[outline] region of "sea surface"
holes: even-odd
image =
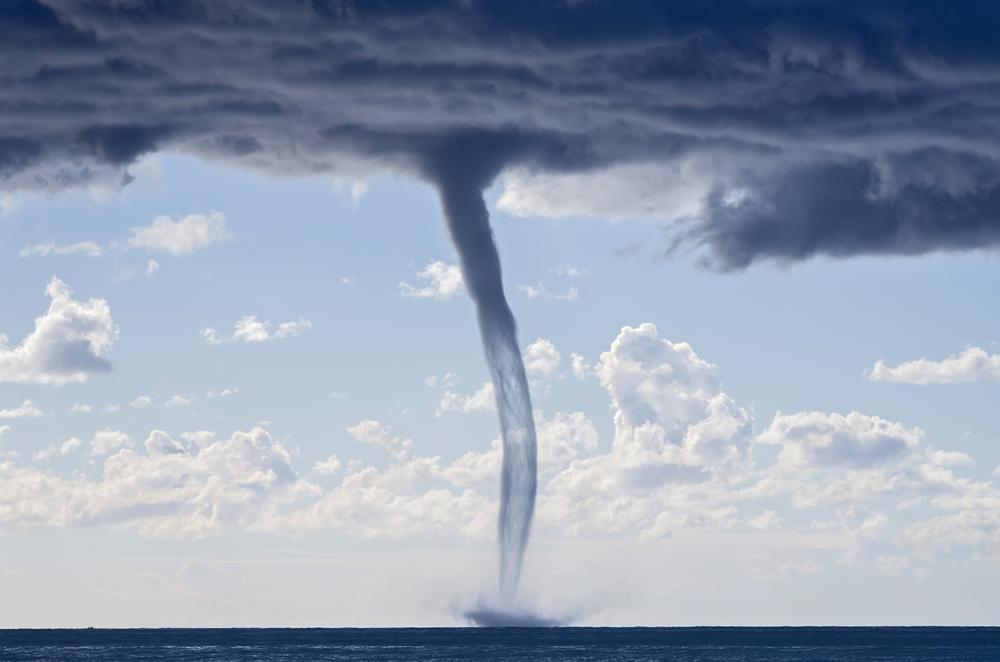
[[[283,661],[316,660],[433,660],[456,661],[483,660],[527,660],[752,661],[783,662],[939,660],[981,662],[1000,661],[1000,628],[937,627],[933,628],[706,628],[443,628],[421,629],[162,629],[0,630],[0,660],[268,660]]]

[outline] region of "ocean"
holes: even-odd
[[[1000,661],[1000,628],[931,627],[755,628],[727,627],[674,628],[570,628],[256,629],[152,629],[0,630],[0,660],[165,660],[206,661],[240,660],[439,661],[502,660],[558,661],[575,660],[791,662],[941,660],[979,662]]]

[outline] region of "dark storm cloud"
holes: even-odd
[[[0,188],[62,189],[117,170],[116,181],[129,181],[121,170],[143,154],[159,150],[182,151],[284,173],[405,169],[439,184],[445,171],[481,188],[508,167],[570,172],[629,162],[671,162],[694,158],[712,164],[712,185],[702,213],[681,225],[675,236],[685,246],[699,246],[708,265],[722,269],[739,268],[762,259],[793,261],[814,255],[901,254],[994,247],[1000,244],[1000,44],[1000,4],[993,2],[697,2],[557,0],[490,2],[357,2],[326,0],[7,0],[0,4]]]

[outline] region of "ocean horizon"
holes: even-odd
[[[313,660],[516,660],[634,660],[777,661],[886,661],[919,660],[975,661],[1000,659],[1000,626],[900,626],[642,627],[564,627],[538,628],[503,627],[379,628],[152,628],[0,629],[0,659],[7,660]]]

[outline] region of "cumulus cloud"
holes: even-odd
[[[35,319],[34,330],[15,347],[8,346],[8,338],[0,333],[0,382],[58,384],[87,381],[91,375],[109,372],[112,366],[106,356],[118,333],[107,302],[102,299],[77,300],[72,297],[72,292],[59,278],[53,277],[45,289],[51,300],[47,311]]]
[[[144,444],[144,453],[132,448],[132,443],[116,443],[117,450],[104,460],[100,478],[64,477],[30,467],[20,467],[0,462],[0,527],[65,526],[103,524],[130,524],[146,536],[179,538],[200,537],[220,533],[227,525],[259,526],[265,502],[295,489],[296,476],[288,451],[263,428],[254,428],[219,440],[210,432],[187,433],[176,440],[163,431],[153,430]]]
[[[992,355],[978,347],[970,347],[957,355],[953,355],[939,361],[935,361],[923,358],[905,362],[895,367],[890,367],[882,360],[877,361],[870,373],[869,378],[874,381],[882,381],[923,385],[938,383],[942,384],[994,379],[1000,379],[1000,355]]]
[[[191,406],[193,403],[193,399],[187,396],[180,394],[175,394],[164,402],[164,407],[170,408],[187,407]]]
[[[39,417],[44,415],[44,412],[30,401],[26,399],[19,407],[8,409],[0,409],[0,419],[7,419],[31,417]]]
[[[465,395],[455,392],[449,389],[444,392],[435,413],[437,417],[446,412],[460,412],[464,413],[477,412],[496,412],[495,392],[492,382],[485,382],[480,388],[471,394]]]
[[[561,264],[549,270],[558,275],[567,278],[577,278],[585,276],[589,273],[589,268],[566,264]]]
[[[936,465],[946,467],[954,467],[971,466],[975,464],[974,460],[966,453],[958,451],[935,450],[929,453],[929,461]]]
[[[83,441],[75,436],[63,442],[53,444],[42,450],[36,452],[32,455],[32,459],[36,461],[46,461],[55,456],[65,457],[70,454],[75,450],[83,446]]]
[[[540,506],[540,519],[571,533],[606,531],[634,532],[647,537],[663,536],[690,526],[736,526],[741,520],[733,496],[733,485],[746,465],[752,427],[750,415],[719,389],[714,366],[700,358],[688,344],[660,338],[656,327],[649,323],[623,329],[592,368],[612,400],[614,432],[610,450],[577,458],[552,477],[545,489],[546,498]],[[745,527],[750,517],[742,517]]]
[[[213,327],[209,327],[200,331],[199,334],[209,345],[217,345],[222,344],[223,340],[218,331]]]
[[[312,321],[301,318],[297,320],[279,323],[271,338],[275,339],[295,337],[303,330],[312,328]]]
[[[235,322],[233,332],[228,340],[235,341],[240,341],[251,344],[259,344],[273,340],[297,337],[303,330],[312,329],[312,322],[303,318],[280,323],[275,328],[271,322],[259,319],[256,315],[249,315]],[[214,328],[209,326],[200,332],[200,336],[210,345],[219,345],[227,340]]]
[[[527,298],[532,299],[541,298],[553,300],[570,301],[576,301],[579,297],[579,290],[575,287],[571,286],[563,292],[550,292],[543,283],[540,282],[536,285],[519,285],[518,288]]]
[[[413,457],[413,442],[408,439],[392,436],[389,430],[376,420],[365,420],[347,428],[348,433],[357,440],[367,444],[382,448],[396,461],[404,462]]]
[[[269,328],[269,324],[260,320],[255,316],[247,316],[236,322],[234,326],[233,340],[241,340],[248,343],[261,343],[271,339],[271,334]]]
[[[460,268],[456,265],[449,264],[442,261],[432,261],[416,275],[426,283],[423,287],[417,287],[403,281],[399,285],[400,294],[407,297],[420,298],[431,298],[439,300],[450,300],[464,290],[464,284]]]
[[[104,429],[95,433],[90,443],[90,454],[96,456],[101,456],[110,454],[122,448],[130,448],[134,446],[132,439],[124,432],[108,429]]]
[[[539,337],[525,348],[523,359],[527,372],[550,378],[559,367],[561,356],[552,341]]]
[[[582,355],[575,353],[571,353],[571,368],[575,377],[579,379],[584,379],[593,374],[593,367],[589,361]]]
[[[18,254],[21,258],[38,256],[42,257],[51,256],[62,256],[80,253],[92,257],[99,257],[103,254],[100,246],[93,242],[87,241],[70,244],[58,244],[53,241],[47,241],[22,248]]]
[[[984,26],[996,23],[995,3],[973,2],[958,12],[938,3],[869,5],[828,1],[770,4],[738,0],[719,13],[697,2],[642,0],[625,13],[610,0],[493,7],[478,3],[426,2],[418,7],[323,1],[275,5],[263,0],[191,0],[181,5],[25,0],[7,11],[2,73],[4,106],[23,110],[0,122],[5,208],[15,192],[130,182],[130,164],[151,151],[180,151],[286,174],[321,173],[360,182],[373,170],[389,168],[426,176],[441,156],[461,157],[464,169],[481,179],[504,172],[500,206],[516,213],[685,219],[675,238],[717,269],[739,268],[760,260],[794,261],[816,255],[915,254],[939,250],[980,250],[1000,243],[997,217],[1000,170],[991,73],[1000,55]],[[153,244],[184,253],[192,243],[155,240]]]
[[[220,212],[212,211],[206,214],[191,214],[174,221],[170,216],[156,216],[149,226],[131,228],[131,236],[127,242],[127,247],[167,253],[177,256],[190,254],[212,245],[230,240],[232,236],[226,226],[226,216]],[[154,268],[147,264],[147,275],[151,275],[158,267],[158,263]]]
[[[591,369],[609,395],[614,426],[612,439],[601,440],[595,423],[580,412],[535,413],[539,469],[538,534],[658,538],[695,532],[778,532],[774,544],[787,545],[793,562],[758,568],[761,578],[795,574],[814,562],[802,550],[830,547],[840,551],[845,564],[864,559],[881,569],[884,556],[961,551],[997,557],[997,514],[1000,492],[991,482],[964,478],[958,472],[973,465],[971,456],[957,449],[927,448],[921,429],[869,414],[824,412],[779,413],[757,433],[752,416],[721,389],[716,369],[688,344],[663,338],[652,323],[623,328]],[[92,436],[90,458],[101,469],[93,479],[76,471],[64,474],[0,459],[0,531],[42,526],[113,524],[137,529],[142,535],[176,537],[215,535],[229,528],[291,534],[328,529],[363,538],[454,537],[488,541],[495,536],[500,439],[470,440],[470,448],[449,459],[421,451],[420,442],[376,420],[364,420],[346,428],[349,439],[382,450],[370,464],[333,455],[298,472],[285,445],[261,427],[220,439],[205,430],[174,435],[154,429],[140,445],[123,432],[105,429]],[[82,445],[79,439],[52,445],[34,455],[39,461],[67,454]],[[804,515],[779,517],[775,509],[786,500]]]
[[[623,424],[632,428],[652,421],[663,427],[668,435],[675,436],[686,428],[687,423],[700,417],[706,412],[711,399],[719,394],[719,386],[715,374],[715,366],[701,359],[687,342],[673,342],[659,337],[657,327],[649,322],[636,327],[624,327],[613,342],[609,351],[602,354],[594,369],[603,386],[608,390]]]
[[[336,455],[331,455],[326,459],[316,463],[312,469],[313,472],[321,475],[332,475],[337,473],[342,467],[342,463]]]
[[[440,376],[436,375],[427,376],[424,381],[425,386],[434,387],[440,386],[448,388],[454,387],[458,382],[458,376],[454,373],[450,372]]]
[[[78,403],[74,403],[69,409],[70,413],[91,413],[93,409],[91,405]]]
[[[909,429],[898,423],[854,412],[845,415],[819,412],[804,412],[788,415],[778,412],[769,427],[757,438],[760,443],[782,445],[780,461],[788,466],[802,468],[819,466],[865,468],[889,464],[912,453],[920,444],[923,434],[919,428]]]
[[[762,446],[777,445],[780,449],[776,462],[763,470],[752,491],[762,495],[779,493],[790,494],[796,506],[805,507],[835,503],[854,503],[873,498],[892,496],[909,499],[940,498],[976,489],[971,482],[956,475],[952,469],[964,466],[963,453],[946,454],[926,448],[923,444],[924,431],[875,416],[853,412],[846,415],[822,412],[801,412],[794,414],[777,414],[771,424],[755,441]]]
[[[129,407],[136,409],[145,408],[151,405],[152,401],[151,397],[144,395],[138,396],[129,403]]]

